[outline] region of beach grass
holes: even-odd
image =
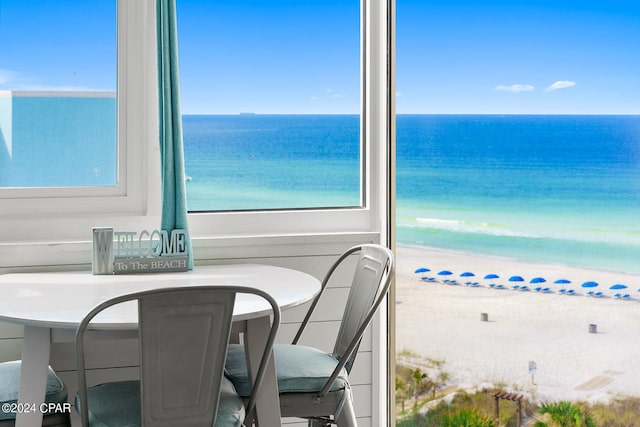
[[[420,409],[398,414],[396,426],[400,427],[427,426],[441,426],[446,425],[453,420],[458,419],[458,425],[489,426],[496,426],[515,427],[518,419],[516,405],[510,402],[504,402],[500,403],[499,424],[495,424],[495,399],[491,396],[497,391],[494,389],[484,389],[479,391],[469,392],[463,390],[455,392],[450,398],[437,398],[429,404],[423,404]],[[523,420],[532,419],[538,407],[526,400],[522,406]],[[461,425],[462,419],[466,421]]]
[[[470,392],[463,390],[457,391],[448,396],[440,394],[432,400],[428,392],[419,404],[397,414],[396,427],[440,427],[449,425],[453,421],[457,422],[456,426],[466,425],[476,427],[488,426],[517,427],[520,418],[520,426],[559,426],[568,427],[572,426],[630,427],[640,426],[640,397],[616,397],[607,402],[588,403],[583,401],[575,402],[559,401],[539,404],[526,399],[522,400],[519,418],[516,403],[506,401],[499,401],[498,422],[495,421],[496,410],[494,394],[500,390],[494,388]]]

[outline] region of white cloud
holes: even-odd
[[[495,87],[494,89],[498,91],[504,91],[509,92],[516,93],[535,90],[535,87],[531,85],[516,84],[514,85],[509,85],[511,86],[504,85],[500,85]]]
[[[341,98],[343,94],[337,93],[332,89],[327,89],[327,91],[326,92],[330,99],[331,98]]]
[[[403,93],[401,92],[396,92],[396,97],[402,97],[403,95]]]
[[[555,82],[550,86],[545,89],[547,92],[556,90],[561,89],[569,88],[575,86],[576,84],[575,82],[566,80],[561,80],[563,81],[557,81]]]
[[[15,73],[9,70],[4,69],[0,69],[0,84],[4,84],[9,82],[13,80],[15,75]]]
[[[326,89],[323,93],[322,95],[311,95],[310,98],[313,101],[325,101],[333,99],[338,99],[343,97],[344,96],[340,93],[335,92],[333,89]]]

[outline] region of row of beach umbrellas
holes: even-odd
[[[599,283],[592,281],[588,281],[581,284],[581,288],[594,288],[599,286]],[[508,282],[527,282],[522,276],[517,275],[513,275],[508,278]],[[544,283],[548,280],[542,277],[534,277],[528,282],[531,284],[539,284]],[[609,290],[623,290],[628,288],[628,286],[623,284],[618,283],[609,287]],[[500,279],[499,275],[494,273],[490,273],[483,276],[483,279],[489,280]],[[416,274],[428,273],[432,271],[425,267],[420,267],[413,272]],[[438,276],[450,276],[454,274],[451,270],[442,270],[437,273]],[[477,276],[473,272],[465,271],[459,275],[466,278]],[[555,284],[571,284],[571,281],[567,279],[558,279],[553,282]],[[640,289],[638,289],[639,293]]]

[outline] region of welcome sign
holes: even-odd
[[[185,230],[177,229],[170,232],[164,230],[142,231],[138,233],[134,231],[115,231],[108,227],[97,227],[92,229],[93,235],[93,249],[92,270],[93,274],[129,274],[188,271],[187,237]]]

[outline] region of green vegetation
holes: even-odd
[[[497,390],[483,390],[473,393],[468,393],[464,391],[457,391],[450,403],[441,400],[424,411],[413,411],[403,417],[399,416],[395,426],[402,427],[488,427],[515,427],[517,423],[517,417],[516,404],[512,402],[500,401],[500,422],[497,426],[494,421],[495,407],[495,400],[492,394]],[[535,408],[526,401],[522,404],[523,420],[533,415]]]
[[[596,426],[617,427],[636,427],[640,426],[640,397],[621,397],[606,403],[599,403],[591,404],[577,403],[580,407],[589,412]]]
[[[441,390],[449,379],[449,374],[442,370],[444,361],[425,358],[421,358],[414,354],[403,350],[398,356],[399,363],[396,364],[396,377],[395,381],[396,397],[396,402],[400,407],[400,412],[406,416],[408,411],[415,413],[427,402],[437,398],[437,391]],[[410,409],[407,409],[407,401],[412,400]]]
[[[468,392],[447,384],[450,377],[444,370],[444,361],[422,358],[404,350],[398,356],[396,366],[396,399],[397,427],[516,427],[518,423],[517,405],[513,401],[499,400],[499,421],[495,421],[495,401],[494,394],[504,388],[504,383],[494,388],[472,392]],[[522,427],[640,427],[640,397],[621,397],[606,403],[567,402],[565,401],[536,404],[524,398],[521,403],[521,411]]]
[[[542,404],[538,410],[539,416],[535,422],[534,427],[596,427],[595,423],[588,411],[573,403],[564,401],[549,403]]]
[[[474,410],[470,409],[465,409],[463,408],[451,413],[446,414],[442,417],[442,421],[441,423],[442,427],[495,427],[494,422],[489,417],[485,416]]]

